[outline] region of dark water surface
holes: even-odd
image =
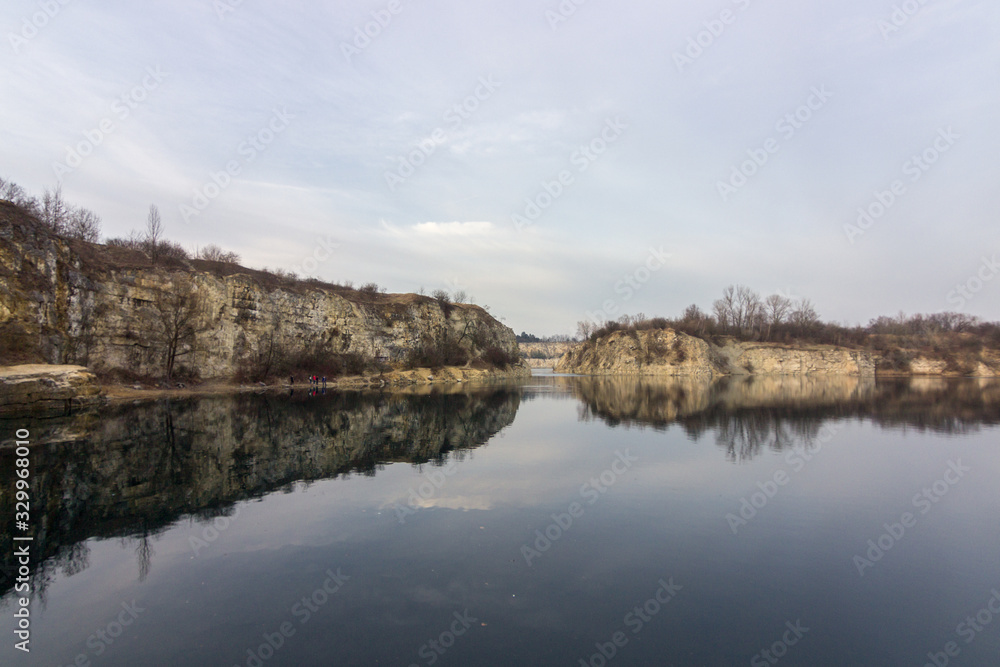
[[[998,665],[1000,656],[1000,382],[990,381],[814,379],[788,378],[706,382],[540,376],[507,385],[469,386],[408,394],[246,395],[127,405],[63,418],[0,420],[2,665],[693,665]],[[32,535],[31,653],[14,649],[17,562],[11,535]],[[14,524],[14,431],[31,430],[32,529],[24,534]]]

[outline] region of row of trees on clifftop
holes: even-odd
[[[101,229],[101,218],[87,208],[75,207],[65,202],[62,195],[61,186],[57,185],[53,190],[45,189],[41,198],[32,196],[18,184],[0,177],[0,198],[10,201],[36,217],[51,232],[67,238],[73,238],[95,243],[99,242]]]
[[[106,245],[144,252],[154,264],[166,259],[179,260],[192,259],[191,255],[178,243],[165,239],[163,223],[158,208],[152,204],[148,211],[145,228],[142,232],[132,230],[128,236],[106,239]],[[240,263],[240,257],[237,253],[224,251],[218,245],[211,244],[195,251],[195,259],[236,264]]]
[[[795,300],[776,293],[764,298],[745,285],[730,285],[713,304],[711,314],[696,305],[688,306],[680,317],[672,318],[622,315],[619,319],[600,323],[580,321],[577,328],[578,336],[586,343],[593,342],[613,332],[668,328],[702,338],[727,336],[746,341],[840,345],[868,349],[878,352],[884,370],[908,371],[911,358],[921,356],[944,361],[950,371],[961,373],[975,368],[984,349],[1000,350],[1000,323],[983,321],[974,316],[951,312],[927,314],[884,316],[873,319],[865,326],[849,326],[822,321],[809,299]]]
[[[820,326],[820,319],[810,300],[806,299],[796,300],[776,293],[763,298],[755,291],[744,285],[730,285],[723,292],[722,297],[714,301],[711,313],[707,313],[695,304],[688,306],[679,318],[648,318],[642,313],[636,316],[624,315],[617,320],[600,323],[585,321],[578,322],[577,334],[582,340],[592,339],[623,327],[657,328],[665,325],[697,336],[714,335],[731,335],[742,339],[768,341],[779,337],[804,336]]]
[[[96,244],[101,242],[102,219],[91,210],[68,203],[63,196],[61,185],[44,189],[41,197],[33,196],[17,183],[0,177],[0,198],[11,202],[36,219],[50,232],[63,238],[80,240]],[[138,251],[147,255],[153,263],[168,259],[186,260],[191,258],[239,264],[240,258],[237,253],[225,251],[217,245],[211,244],[195,251],[192,255],[179,244],[165,238],[165,232],[160,213],[156,205],[150,205],[144,229],[140,231],[133,230],[127,236],[104,239],[104,245]]]

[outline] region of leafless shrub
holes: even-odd
[[[199,250],[198,255],[199,259],[210,261],[215,261],[233,264],[239,264],[241,258],[238,253],[225,251],[216,244],[210,244]]]

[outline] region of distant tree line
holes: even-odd
[[[574,339],[568,335],[562,334],[552,335],[544,337],[540,337],[523,331],[515,337],[518,343],[547,343],[568,342]]]
[[[577,336],[584,340],[597,338],[620,328],[657,328],[665,326],[698,336],[727,335],[746,340],[764,341],[810,337],[814,336],[819,328],[837,325],[823,325],[811,301],[807,299],[795,300],[775,293],[762,299],[759,293],[744,285],[729,285],[720,298],[714,301],[711,313],[704,312],[696,303],[688,306],[679,318],[648,318],[642,313],[635,316],[624,315],[617,320],[598,323],[587,321],[578,322]]]

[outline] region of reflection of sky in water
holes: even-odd
[[[694,440],[677,424],[662,429],[611,427],[601,420],[579,421],[579,401],[544,392],[519,404],[516,419],[482,447],[465,452],[454,466],[390,464],[371,477],[357,475],[296,485],[294,490],[240,503],[230,526],[195,556],[190,539],[202,535],[211,522],[183,519],[153,538],[150,574],[139,583],[135,540],[89,540],[89,567],[72,577],[58,576],[47,592],[47,605],[35,604],[32,664],[68,664],[80,652],[99,664],[247,664],[247,650],[288,620],[296,632],[266,664],[429,664],[427,641],[448,630],[458,611],[478,619],[436,662],[445,665],[578,664],[621,629],[629,640],[612,664],[741,665],[782,636],[786,622],[800,620],[809,630],[781,661],[789,665],[862,665],[923,664],[926,654],[955,639],[955,625],[980,609],[1000,582],[1000,537],[996,427],[985,426],[961,436],[883,428],[853,416],[829,422],[838,432],[797,471],[788,458],[805,452],[800,444],[779,453],[766,447],[752,459],[731,463],[712,429]],[[905,511],[917,513],[917,524],[861,578],[851,560]],[[725,517],[782,469],[790,479],[735,536]],[[134,600],[146,611],[99,657],[87,637],[116,617],[122,603]],[[924,516],[911,499],[959,459],[972,470]],[[625,624],[626,614],[655,595],[662,577],[684,588],[635,635]],[[576,500],[584,513],[527,567],[521,551]],[[610,467],[620,450],[639,459],[590,506],[580,487]],[[323,585],[329,567],[351,578],[301,625],[295,605]],[[962,648],[961,664],[990,664],[1000,649],[1000,621]],[[401,524],[396,508],[437,471],[445,480]],[[9,641],[0,652],[13,665]]]

